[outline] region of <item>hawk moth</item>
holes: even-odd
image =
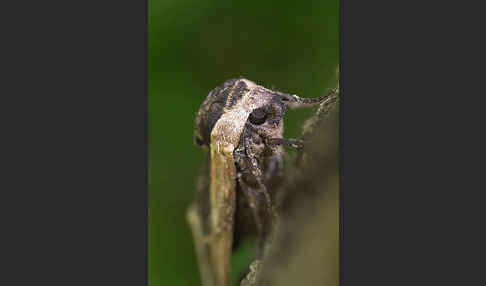
[[[188,210],[188,219],[193,233],[200,270],[204,286],[228,286],[230,281],[230,261],[235,240],[250,235],[256,235],[260,241],[260,252],[263,253],[264,242],[273,226],[275,219],[273,208],[274,192],[282,178],[283,157],[284,151],[282,146],[289,146],[298,149],[304,147],[301,140],[283,138],[283,118],[286,108],[293,108],[311,106],[321,103],[327,96],[309,99],[268,89],[244,78],[229,79],[221,85],[210,91],[200,108],[195,120],[194,142],[208,152],[207,164],[198,184],[197,200]]]

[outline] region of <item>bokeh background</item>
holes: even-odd
[[[252,0],[242,1],[206,0],[148,0],[148,79],[148,106],[149,136],[148,140],[149,202],[148,276],[149,286],[170,285],[200,285],[199,274],[190,231],[185,220],[185,212],[195,193],[195,182],[198,170],[204,159],[203,151],[193,145],[193,122],[200,105],[210,90],[230,78],[243,76],[264,86],[305,97],[317,97],[336,86],[339,52],[338,0],[302,1],[262,1]],[[287,112],[285,119],[285,137],[298,137],[301,124],[314,110],[305,109]]]

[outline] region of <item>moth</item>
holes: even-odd
[[[210,91],[200,108],[195,120],[194,140],[196,145],[201,147],[208,153],[207,164],[199,181],[196,201],[188,210],[187,217],[192,230],[203,286],[230,286],[230,264],[233,247],[242,237],[254,235],[259,238],[261,253],[263,253],[264,242],[275,222],[274,202],[275,192],[282,177],[284,146],[303,149],[303,142],[299,140],[283,138],[284,124],[283,119],[286,109],[316,105],[324,101],[327,96],[309,99],[268,89],[244,78],[229,79],[221,85]]]

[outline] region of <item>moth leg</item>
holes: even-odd
[[[237,178],[242,190],[245,197],[251,210],[252,214],[252,215],[257,226],[258,232],[259,234],[263,233],[263,223],[260,216],[260,211],[259,204],[258,195],[255,190],[250,187],[244,180],[242,177],[243,173],[239,173]]]
[[[304,147],[304,141],[299,139],[287,138],[271,138],[267,137],[267,135],[259,129],[256,128],[250,124],[245,125],[251,130],[259,135],[264,139],[266,144],[270,146],[285,146],[292,147],[298,150],[302,150]]]
[[[252,174],[259,186],[259,191],[263,194],[265,201],[266,210],[269,217],[273,226],[275,219],[275,213],[272,205],[270,196],[264,183],[263,182],[263,176],[262,171],[259,166],[258,160],[257,160],[254,148],[250,138],[245,138],[244,143],[245,150],[249,163],[248,165],[250,173]]]
[[[304,147],[304,141],[299,139],[285,138],[268,138],[266,141],[267,144],[271,146],[276,146],[281,145],[285,146],[292,147],[298,150],[302,150]]]
[[[263,234],[263,223],[260,212],[261,211],[260,204],[261,206],[260,200],[261,201],[259,193],[252,187],[246,182],[245,178],[254,175],[248,171],[248,156],[245,147],[244,141],[247,135],[247,134],[244,130],[242,138],[239,146],[235,152],[235,160],[238,164],[239,170],[237,173],[237,180],[241,188],[242,192],[244,196],[247,201],[253,216],[259,234]]]
[[[273,198],[279,186],[281,185],[283,177],[283,159],[286,154],[283,150],[279,150],[279,154],[275,154],[268,158],[266,158],[266,162],[264,176],[263,180],[265,185],[270,193],[271,197]]]
[[[274,213],[268,210],[267,204],[262,205],[262,192],[258,189],[253,188],[246,183],[243,178],[241,172],[238,180],[242,191],[247,201],[253,216],[255,224],[256,224],[259,236],[258,247],[258,252],[257,256],[263,256],[267,242],[271,240],[269,234],[275,224],[274,221]]]

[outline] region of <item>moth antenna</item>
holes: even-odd
[[[278,93],[281,97],[281,99],[287,107],[288,107],[292,109],[303,107],[309,107],[317,105],[323,102],[333,94],[337,91],[333,90],[326,95],[315,98],[302,98],[296,95],[287,94],[278,92]]]

